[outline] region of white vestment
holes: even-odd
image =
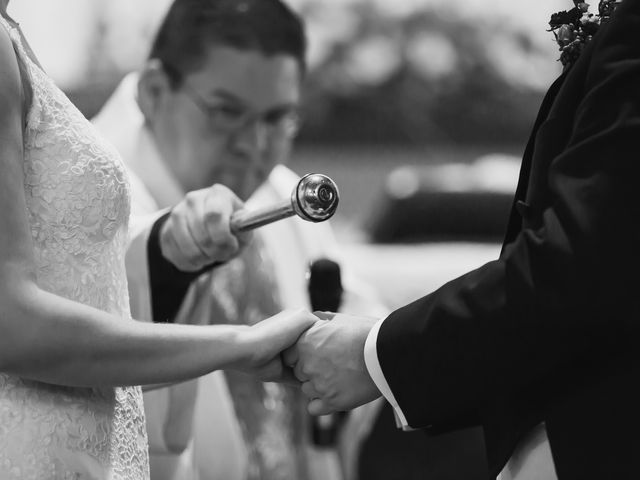
[[[247,477],[247,454],[223,372],[214,372],[196,381],[144,393],[149,438],[152,480],[188,480],[193,478],[239,480]],[[123,81],[93,121],[98,128],[118,149],[131,171],[132,201],[131,238],[126,260],[132,316],[139,320],[152,321],[146,246],[152,224],[167,208],[181,201],[185,193],[161,160],[136,101],[137,74],[130,74]],[[297,218],[289,218],[261,228],[255,234],[270,257],[279,296],[279,303],[284,308],[310,308],[306,279],[309,263],[316,258],[330,258],[338,261],[345,270],[344,263],[339,256],[332,230],[328,222],[313,224]],[[299,177],[286,167],[280,165],[275,167],[268,179],[246,204],[248,209],[271,205],[289,197]],[[345,294],[341,311],[384,316],[387,312],[363,286],[354,282],[346,271],[344,277]],[[185,323],[207,323],[209,318],[194,318],[201,309],[195,285],[191,287],[175,321]],[[322,464],[312,469],[325,471],[321,478],[337,478],[338,474],[329,473],[331,461],[316,451],[308,459]],[[346,428],[366,435],[362,418],[356,413],[353,417],[359,428]],[[352,470],[355,454],[351,450],[348,468]]]

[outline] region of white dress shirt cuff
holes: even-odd
[[[408,423],[404,414],[398,404],[385,378],[380,365],[377,352],[377,337],[381,326],[385,319],[380,319],[374,326],[368,334],[365,344],[364,352],[365,364],[369,374],[381,393],[393,408],[396,418],[396,423],[404,430],[412,430]]]

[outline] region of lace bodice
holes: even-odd
[[[26,77],[33,91],[33,101],[28,111],[24,136],[24,186],[37,270],[37,282],[42,289],[111,313],[125,321],[130,321],[124,261],[124,253],[129,212],[129,190],[125,169],[116,151],[98,136],[91,125],[25,52],[18,32],[0,16],[0,24],[9,31],[19,59],[25,67]],[[3,480],[60,479],[138,480],[148,478],[148,454],[141,392],[138,387],[93,389],[62,387],[31,381],[0,373],[0,476]]]

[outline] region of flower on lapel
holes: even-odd
[[[559,60],[566,69],[575,62],[586,45],[597,32],[600,26],[608,21],[615,8],[622,0],[600,0],[597,14],[589,12],[589,4],[578,0],[574,0],[574,8],[552,14],[549,22],[550,30],[554,35],[561,52]]]

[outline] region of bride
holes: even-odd
[[[136,480],[148,478],[148,454],[140,385],[177,382],[202,375],[216,369],[232,369],[255,373],[265,380],[284,376],[279,352],[291,344],[316,319],[311,314],[284,312],[250,327],[235,325],[197,326],[143,323],[130,320],[124,264],[124,249],[129,211],[129,188],[124,167],[115,151],[95,133],[91,125],[43,72],[16,23],[6,14],[8,0],[0,0],[0,225],[0,441],[0,479],[83,479]],[[213,192],[223,215],[221,237],[228,229],[229,212],[241,208],[241,202],[228,190],[218,186]]]

